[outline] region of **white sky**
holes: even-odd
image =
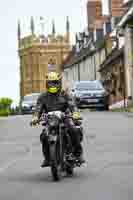
[[[30,16],[34,16],[36,21],[36,31],[39,31],[39,16],[43,16],[46,21],[45,30],[46,34],[51,32],[51,23],[52,19],[55,19],[56,29],[57,33],[63,33],[65,30],[66,16],[69,16],[71,25],[71,32],[74,33],[81,31],[87,26],[86,0],[60,0],[56,1],[50,0],[39,0],[35,1],[31,0],[24,0],[20,1],[16,0],[5,0],[1,2],[0,11],[0,23],[1,27],[0,34],[0,97],[7,96],[5,97],[10,97],[15,100],[18,100],[19,96],[19,61],[17,51],[17,22],[19,18],[21,20],[22,30],[23,34],[29,33],[30,21]],[[107,10],[107,6],[105,4],[109,0],[101,0],[104,1],[104,12],[108,11]]]

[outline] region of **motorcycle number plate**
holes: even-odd
[[[49,135],[49,141],[56,141],[57,139],[57,135]]]
[[[80,129],[82,127],[80,126],[76,126],[76,128]]]

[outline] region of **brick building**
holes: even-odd
[[[110,17],[106,15],[103,16],[102,11],[102,1],[100,0],[88,0],[87,5],[87,14],[88,24],[88,28],[89,32],[93,32],[94,30],[94,39],[95,41],[97,37],[99,40],[99,35],[100,37],[101,38],[103,34],[103,28],[105,23],[107,26],[110,20]]]
[[[87,11],[88,27],[90,29],[94,29],[95,24],[96,20],[98,20],[102,19],[102,7],[101,0],[88,0],[87,5]]]
[[[111,16],[113,17],[117,17],[121,16],[125,13],[126,9],[127,8],[123,7],[124,0],[109,0],[109,11]]]

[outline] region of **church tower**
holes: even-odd
[[[67,16],[66,28],[66,32],[65,35],[60,35],[56,34],[55,25],[54,20],[52,23],[52,33],[47,35],[43,33],[39,36],[35,34],[35,28],[34,21],[33,17],[31,17],[30,22],[30,34],[25,37],[21,36],[20,22],[18,22],[18,36],[19,46],[18,50],[20,61],[20,98],[21,98],[26,95],[32,93],[44,92],[46,89],[46,75],[48,71],[56,71],[60,73],[62,73],[61,65],[64,60],[67,56],[71,50],[70,37],[70,33],[69,20]]]
[[[66,40],[69,44],[70,40],[70,26],[69,17],[67,15],[66,26]]]
[[[56,33],[54,20],[53,19],[52,26],[52,34],[54,37]]]
[[[31,34],[34,35],[35,30],[34,21],[33,17],[31,17],[30,27],[31,29]]]
[[[18,28],[17,32],[18,36],[17,34],[18,38],[18,41],[20,41],[21,37],[21,32],[20,21],[18,21]]]

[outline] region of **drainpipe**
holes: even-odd
[[[123,92],[124,104],[124,108],[126,108],[126,79],[125,70],[124,63],[125,65],[124,56],[123,54],[122,67],[123,65],[123,74],[124,82],[123,80],[124,88]]]
[[[78,62],[78,81],[80,81],[80,64]]]
[[[94,55],[94,75],[95,81],[97,79],[96,68],[96,67],[95,54]]]

